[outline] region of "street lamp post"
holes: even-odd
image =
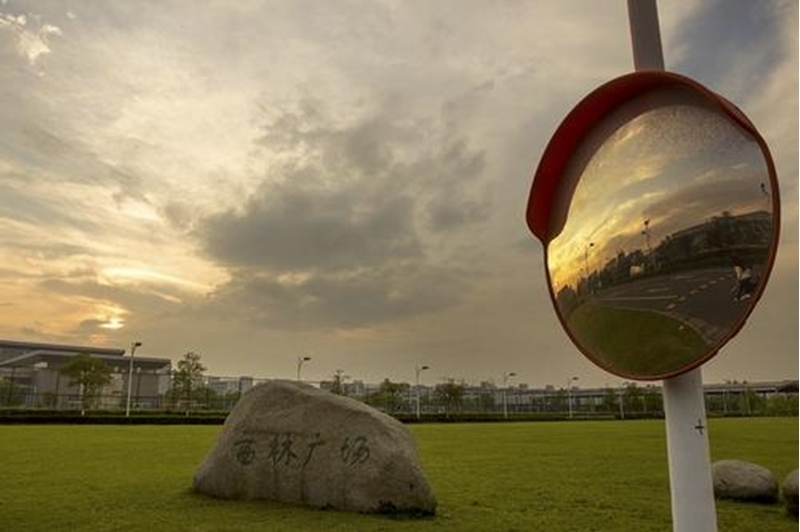
[[[140,399],[141,377],[141,370],[142,370],[141,366],[137,367],[135,372],[137,377],[136,382],[136,393],[135,397],[137,406],[138,405],[140,405]]]
[[[305,356],[301,356],[303,357],[298,357],[297,362],[297,381],[301,383],[301,370],[304,363],[311,360],[311,357]]]
[[[131,343],[131,356],[129,360],[129,367],[127,383],[127,390],[126,413],[126,417],[130,417],[131,396],[132,388],[132,380],[134,360],[135,352],[138,347],[141,347],[142,343],[138,341]]]
[[[641,233],[645,238],[646,249],[649,256],[652,252],[651,240],[650,229],[649,224],[650,226],[650,219],[646,219],[643,223],[644,228]]]
[[[646,258],[644,263],[645,267],[645,271],[652,270],[654,269],[655,265],[653,262],[652,250],[651,241],[650,223],[650,219],[646,219],[643,223],[644,228],[640,233],[645,237],[646,251]]]
[[[568,405],[569,413],[569,419],[573,418],[572,395],[571,390],[573,381],[577,381],[579,380],[577,376],[574,376],[567,380]]]
[[[421,415],[420,412],[420,391],[419,387],[420,373],[423,371],[430,369],[427,365],[421,366],[415,366],[416,380],[416,419],[419,420]]]
[[[594,242],[589,242],[586,246],[584,250],[584,263],[585,277],[587,281],[587,287],[588,289],[589,276],[590,278],[588,263],[588,253],[590,248],[594,246]]]
[[[507,394],[508,382],[509,378],[516,376],[516,372],[503,373],[503,414],[505,419],[509,418],[508,417],[507,400]]]

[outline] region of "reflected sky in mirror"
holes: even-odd
[[[755,281],[767,262],[773,235],[772,192],[768,168],[759,144],[732,121],[690,93],[652,95],[628,103],[596,128],[595,138],[587,142],[568,171],[577,182],[572,197],[561,199],[568,203],[566,221],[560,233],[549,242],[547,259],[551,283],[562,320],[583,349],[610,371],[646,378],[675,371],[697,358],[707,357],[747,309],[731,300],[738,290],[737,270],[748,269]],[[660,322],[646,340],[614,331],[615,341],[606,338],[613,333],[596,331],[599,326],[615,328],[608,315],[588,317],[600,308],[626,309],[616,318],[624,322],[646,318]],[[653,354],[668,348],[670,354]]]

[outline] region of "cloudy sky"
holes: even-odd
[[[542,246],[528,233],[524,216],[531,177],[546,143],[565,113],[596,85],[633,70],[625,2],[439,0],[425,3],[394,0],[154,1],[0,1],[0,338],[125,347],[136,339],[144,344],[138,354],[178,359],[189,350],[200,353],[211,374],[293,378],[298,356],[311,356],[302,373],[310,380],[326,379],[339,368],[355,379],[413,381],[415,365],[430,365],[422,380],[431,384],[446,378],[501,381],[504,372],[516,371],[518,383],[563,385],[574,374],[583,386],[619,383],[580,355],[560,329],[545,284]],[[659,3],[666,68],[695,78],[739,105],[768,139],[777,167],[783,200],[781,247],[767,291],[742,332],[703,369],[705,382],[798,378],[798,8],[795,1],[676,0]]]

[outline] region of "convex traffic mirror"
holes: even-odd
[[[613,80],[586,97],[564,120],[546,149],[535,176],[528,207],[528,225],[545,246],[545,261],[551,296],[562,325],[578,348],[597,365],[622,377],[643,380],[663,379],[688,371],[708,360],[741,328],[762,293],[774,260],[778,240],[779,206],[776,174],[768,148],[754,126],[737,108],[691,79],[665,72],[639,72]]]

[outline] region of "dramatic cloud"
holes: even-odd
[[[531,177],[548,138],[571,107],[597,85],[632,69],[625,2],[444,0],[435,2],[366,1],[114,2],[7,1],[0,9],[0,338],[126,346],[134,338],[143,342],[146,354],[177,358],[190,349],[201,353],[212,373],[291,376],[295,355],[314,353],[307,375],[318,380],[341,368],[361,380],[408,379],[408,371],[422,361],[435,369],[430,379],[455,376],[478,380],[511,369],[532,385],[557,383],[566,375],[580,375],[583,386],[610,378],[581,357],[562,332],[549,303],[540,246],[526,230],[524,217]],[[667,66],[697,79],[734,102],[758,125],[771,147],[783,195],[782,242],[771,283],[753,317],[706,380],[780,378],[797,374],[797,4],[788,0],[659,2]],[[747,358],[768,340],[776,356],[756,367]]]
[[[385,109],[342,125],[325,113],[321,102],[303,101],[298,112],[279,115],[266,126],[259,142],[259,152],[279,162],[269,169],[261,185],[241,207],[206,217],[197,233],[211,259],[231,269],[230,285],[219,288],[215,296],[269,325],[364,327],[373,323],[431,311],[458,301],[465,284],[456,278],[460,269],[450,262],[442,234],[449,240],[461,240],[472,226],[488,219],[491,203],[484,171],[483,153],[471,147],[465,138],[451,134],[453,117],[445,117],[450,106],[438,117],[419,120],[402,120]]]

